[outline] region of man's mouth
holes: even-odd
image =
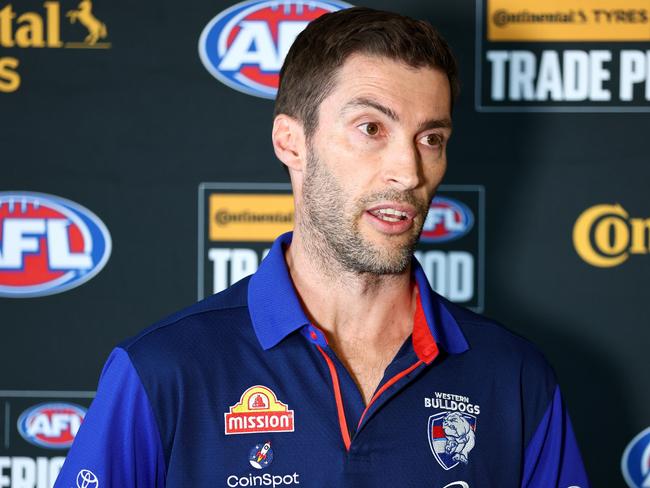
[[[372,215],[384,221],[389,222],[397,222],[408,219],[408,214],[406,212],[391,208],[382,208],[375,210],[369,211]]]
[[[407,231],[413,227],[417,212],[413,205],[397,202],[385,202],[366,209],[366,212],[369,222],[375,229],[384,234],[391,235],[398,235]]]

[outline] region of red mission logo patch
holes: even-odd
[[[264,386],[257,385],[247,389],[242,395],[239,402],[229,408],[229,412],[225,413],[225,435],[256,433],[279,432],[294,432],[294,411],[288,409],[287,405],[279,401],[272,390]]]

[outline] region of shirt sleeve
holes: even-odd
[[[556,386],[554,394],[550,403],[526,449],[524,457],[524,474],[521,488],[589,488],[589,483],[573,431],[568,413],[563,401],[559,388]]]
[[[142,488],[165,487],[165,464],[161,441],[155,417],[142,383],[125,349],[117,348],[110,355],[101,375],[96,396],[86,415],[53,488],[68,488],[77,486],[111,488]]]

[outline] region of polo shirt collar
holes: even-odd
[[[291,244],[292,233],[288,232],[277,238],[255,274],[251,277],[248,288],[248,306],[254,330],[263,349],[267,350],[275,346],[291,333],[310,323],[299,300],[288,270],[284,256],[284,248]],[[433,340],[448,353],[455,354],[466,351],[469,347],[455,319],[446,308],[440,299],[431,289],[423,270],[414,257],[412,269],[419,289],[422,309]]]
[[[420,303],[430,331],[436,343],[440,345],[442,349],[451,354],[458,354],[464,352],[470,348],[456,320],[445,306],[442,300],[431,288],[423,269],[417,259],[412,258],[412,268],[419,291],[420,297]]]
[[[270,349],[291,333],[309,323],[308,319],[300,303],[288,270],[284,256],[284,248],[291,244],[292,232],[281,235],[276,239],[267,255],[262,261],[256,273],[251,277],[248,288],[248,306],[254,329],[261,346],[265,350]]]

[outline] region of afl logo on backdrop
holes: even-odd
[[[0,296],[17,298],[50,295],[68,290],[84,283],[99,273],[109,259],[112,244],[108,230],[100,219],[89,210],[71,201],[51,195],[27,192],[0,192]]]
[[[199,42],[199,55],[206,69],[218,80],[230,87],[247,94],[271,99],[275,97],[278,86],[280,69],[286,55],[298,34],[306,27],[309,22],[326,13],[350,7],[347,3],[335,0],[288,0],[284,1],[272,0],[249,0],[235,5],[220,13],[209,22],[201,34]]]
[[[86,411],[83,407],[69,403],[48,403],[35,406],[22,413],[18,420],[18,431],[23,438],[30,443],[37,446],[52,449],[65,449],[71,446],[85,416]]]
[[[627,446],[623,454],[621,462],[621,467],[624,478],[630,488],[641,488],[650,486],[650,426],[636,436]]]
[[[471,210],[463,203],[457,200],[450,198],[436,196],[432,201],[424,224],[420,240],[424,242],[443,242],[457,239],[467,234],[471,229],[474,223],[474,217]]]

